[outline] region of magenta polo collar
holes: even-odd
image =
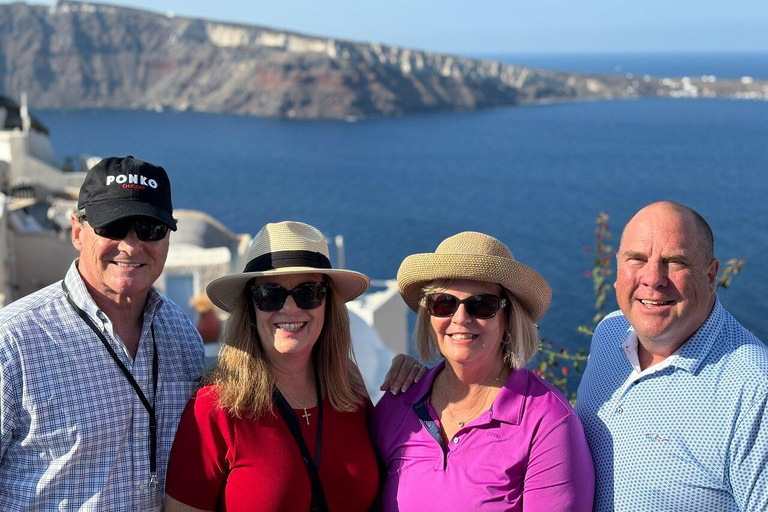
[[[524,409],[525,397],[529,392],[530,381],[527,370],[519,369],[513,371],[507,379],[492,405],[490,417],[488,418],[515,425],[521,424]],[[424,422],[433,420],[428,410],[427,405],[435,378],[445,366],[445,361],[442,361],[431,369],[412,389],[404,398],[405,402],[409,404],[426,429],[432,433],[431,427]],[[474,420],[488,416],[486,412]]]

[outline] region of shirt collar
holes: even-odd
[[[640,377],[656,373],[665,369],[673,365],[682,347],[680,347],[663,360],[643,369],[640,366],[638,349],[639,341],[637,335],[634,330],[630,330],[625,340],[622,344],[622,348],[633,370],[628,379],[633,381]]]
[[[491,410],[491,418],[511,424],[519,424],[522,420],[525,398],[528,394],[530,382],[529,373],[524,369],[518,369],[511,372],[493,403]],[[434,380],[445,365],[445,361],[442,361],[432,369],[403,397],[407,404],[413,405],[429,398]]]
[[[678,367],[695,374],[700,365],[706,358],[710,352],[723,324],[725,311],[717,297],[714,306],[706,320],[698,330],[694,334],[680,349],[679,354],[674,363]]]
[[[494,419],[515,425],[520,424],[522,419],[526,397],[529,395],[529,388],[531,381],[529,372],[524,369],[517,369],[512,371],[493,403],[490,416]]]
[[[659,370],[670,365],[694,374],[703,360],[707,357],[720,330],[724,319],[723,315],[724,310],[717,297],[714,306],[706,320],[690,339],[678,348],[675,352],[662,362],[658,363],[649,369]],[[637,360],[637,348],[638,338],[631,325],[628,330],[628,335],[621,343],[621,348],[626,354],[630,364],[637,371],[639,364]],[[631,353],[634,349],[634,359]]]

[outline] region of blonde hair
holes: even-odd
[[[257,329],[251,322],[252,299],[247,291],[250,286],[250,281],[244,288],[228,322],[223,338],[223,347],[216,363],[204,380],[217,388],[220,406],[234,416],[257,419],[266,413],[274,415],[272,408],[272,394],[275,384],[272,366],[262,347]],[[334,409],[346,412],[354,411],[363,405],[368,397],[364,382],[355,362],[348,313],[344,302],[334,286],[333,281],[329,280],[325,303],[324,325],[312,352],[321,385]]]
[[[530,315],[520,302],[508,290],[497,284],[502,296],[508,299],[506,326],[501,342],[503,359],[506,365],[513,369],[523,368],[537,352],[539,345],[538,330]],[[430,321],[431,316],[426,307],[424,300],[429,294],[443,292],[451,286],[452,280],[435,280],[422,287],[419,308],[414,336],[417,349],[423,361],[433,361],[439,353],[438,347]]]

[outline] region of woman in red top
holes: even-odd
[[[331,269],[325,237],[314,227],[293,221],[266,225],[253,240],[244,272],[217,279],[208,286],[207,293],[216,305],[232,314],[224,336],[224,347],[206,382],[184,411],[172,450],[167,477],[166,511],[224,510],[229,511],[368,511],[377,493],[378,478],[377,463],[367,435],[366,418],[372,406],[353,358],[348,315],[344,304],[367,290],[369,278],[354,271]]]

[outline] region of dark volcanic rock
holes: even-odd
[[[668,96],[733,96],[765,99],[768,91],[764,82],[681,80],[660,80],[652,77],[596,76],[551,72],[490,61],[375,44],[367,44],[308,36],[260,27],[206,21],[93,3],[60,1],[51,7],[17,3],[0,5],[0,92],[14,98],[27,91],[30,103],[37,108],[164,108],[278,117],[313,118],[339,118],[402,115],[423,112],[456,111],[550,101]]]

